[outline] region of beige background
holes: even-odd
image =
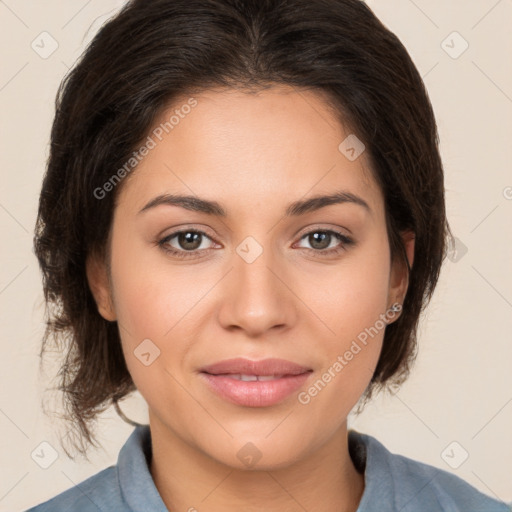
[[[512,0],[373,0],[368,2],[382,21],[402,40],[423,76],[437,116],[446,175],[446,194],[449,223],[462,246],[444,265],[438,288],[421,326],[419,356],[412,377],[394,397],[380,397],[357,419],[351,418],[350,426],[377,437],[388,449],[453,472],[487,494],[512,502],[512,171],[512,31]],[[55,93],[61,79],[101,25],[124,2],[112,0],[25,1],[0,0],[0,37],[3,56],[0,71],[1,144],[0,229],[1,241],[0,294],[1,327],[0,474],[0,511],[23,510],[51,497],[116,462],[119,450],[133,429],[109,410],[97,424],[104,451],[91,452],[92,464],[67,459],[57,440],[63,429],[42,413],[40,401],[55,374],[50,366],[45,376],[38,373],[38,351],[43,328],[42,288],[38,266],[32,250],[32,237],[40,186],[46,160]],[[58,459],[45,470],[35,463],[30,454],[45,440],[57,451]],[[30,45],[45,30],[59,43],[55,52],[43,59]],[[123,405],[126,413],[136,420],[147,421],[144,403],[138,394]],[[453,467],[466,451],[470,455],[458,468]],[[470,47],[455,59],[466,40]]]

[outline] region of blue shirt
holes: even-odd
[[[448,472],[388,451],[379,441],[372,436],[349,430],[348,442],[350,455],[357,469],[364,473],[365,487],[357,512],[511,512],[511,506],[483,494],[460,478]],[[136,427],[120,451],[116,465],[108,467],[77,485],[25,512],[144,512],[169,512],[163,502],[153,481],[149,468],[152,448],[149,425]]]

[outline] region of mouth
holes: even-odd
[[[267,359],[259,361],[253,361],[242,358],[237,358],[218,362],[201,369],[200,376],[214,394],[221,398],[237,405],[249,407],[264,407],[278,404],[303,386],[312,373],[313,369],[282,359]]]

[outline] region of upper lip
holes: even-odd
[[[201,371],[207,373],[215,375],[226,374],[237,374],[263,376],[292,375],[298,375],[312,370],[308,368],[284,359],[273,358],[256,361],[243,358],[235,358],[218,362],[201,368]]]

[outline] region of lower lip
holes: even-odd
[[[233,403],[244,406],[253,407],[262,407],[274,405],[280,402],[289,396],[303,385],[312,372],[305,373],[298,375],[291,375],[269,381],[244,381],[231,378],[224,375],[212,375],[201,371],[201,374],[211,389],[223,398]]]

